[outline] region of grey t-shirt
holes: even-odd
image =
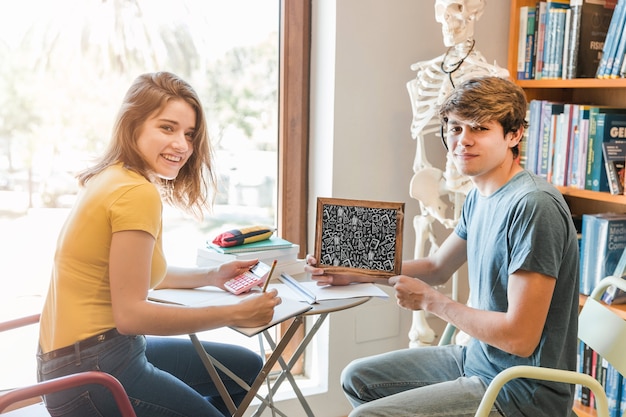
[[[515,365],[529,365],[571,370],[576,369],[579,262],[579,253],[576,231],[567,205],[559,191],[540,177],[525,171],[518,174],[496,192],[488,197],[481,196],[474,188],[468,195],[455,233],[467,241],[469,283],[472,308],[494,311],[508,311],[507,287],[509,275],[519,270],[537,272],[556,278],[556,285],[541,339],[535,352],[528,358],[513,355],[474,339],[466,348],[465,372],[467,376],[479,376],[487,385],[500,371]],[[507,417],[541,417],[568,416],[573,403],[574,387],[568,384],[518,379],[505,385],[497,400]]]

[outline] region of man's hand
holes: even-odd
[[[427,310],[428,302],[432,300],[433,293],[439,293],[429,285],[419,279],[410,277],[405,275],[399,275],[389,278],[389,285],[393,286],[395,290],[398,305],[406,309],[413,310]]]

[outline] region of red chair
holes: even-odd
[[[49,380],[27,386],[16,388],[0,395],[0,414],[11,405],[47,394],[87,384],[99,384],[107,388],[111,391],[123,417],[137,417],[122,384],[114,377],[107,373],[95,371],[88,371]],[[17,408],[6,416],[43,417],[50,417],[42,403]],[[39,314],[28,316],[0,323],[0,333],[28,325],[37,324],[39,320]]]

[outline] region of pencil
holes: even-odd
[[[266,292],[267,288],[273,273],[277,263],[277,260],[274,260],[272,263],[271,267],[266,280],[263,286],[262,291],[262,292]]]

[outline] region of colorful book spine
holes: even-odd
[[[567,173],[565,177],[565,185],[571,187],[575,186],[576,176],[579,174],[578,155],[580,151],[580,124],[579,120],[580,116],[580,105],[576,104],[572,104],[571,117],[569,129],[568,161],[567,169]]]
[[[568,35],[568,45],[569,49],[565,66],[565,70],[564,79],[571,79],[576,78],[578,56],[580,40],[580,30],[582,18],[582,12],[583,0],[570,0],[570,7],[571,14],[570,19],[570,29]]]
[[[606,376],[604,384],[604,387],[608,402],[609,414],[610,417],[623,417],[620,408],[621,397],[622,393],[623,377],[612,365],[607,363],[606,372]]]
[[[608,74],[607,70],[609,67],[610,59],[612,60],[616,48],[619,41],[619,35],[623,18],[623,14],[626,10],[624,6],[626,4],[626,0],[618,0],[618,1],[613,13],[603,47],[602,52],[602,56],[596,72],[596,78],[603,78]]]
[[[612,141],[602,143],[603,157],[609,185],[609,190],[611,194],[618,195],[624,194],[624,172],[626,160],[626,140],[612,140]]]
[[[581,294],[589,295],[601,279],[613,273],[626,246],[626,214],[604,213],[583,215],[581,254],[580,289]]]
[[[527,45],[526,44],[526,37],[528,21],[528,16],[529,6],[521,6],[519,12],[519,24],[518,39],[517,62],[517,79],[526,79],[524,72]]]
[[[606,67],[610,67],[610,71],[607,70],[608,78],[614,79],[619,77],[621,68],[624,61],[624,56],[626,52],[626,4],[624,7],[625,12],[623,14],[621,25],[621,29],[619,38],[619,42],[613,55],[611,63]]]
[[[534,70],[533,68],[534,62],[535,38],[536,16],[536,9],[531,7],[527,13],[527,27],[525,47],[524,64],[524,74],[523,72],[524,79],[533,79]]]
[[[535,79],[541,79],[543,71],[544,63],[543,59],[544,55],[546,36],[547,4],[546,1],[540,1],[537,7],[538,13],[536,17],[537,21],[536,49],[535,56],[536,56],[534,69]]]

